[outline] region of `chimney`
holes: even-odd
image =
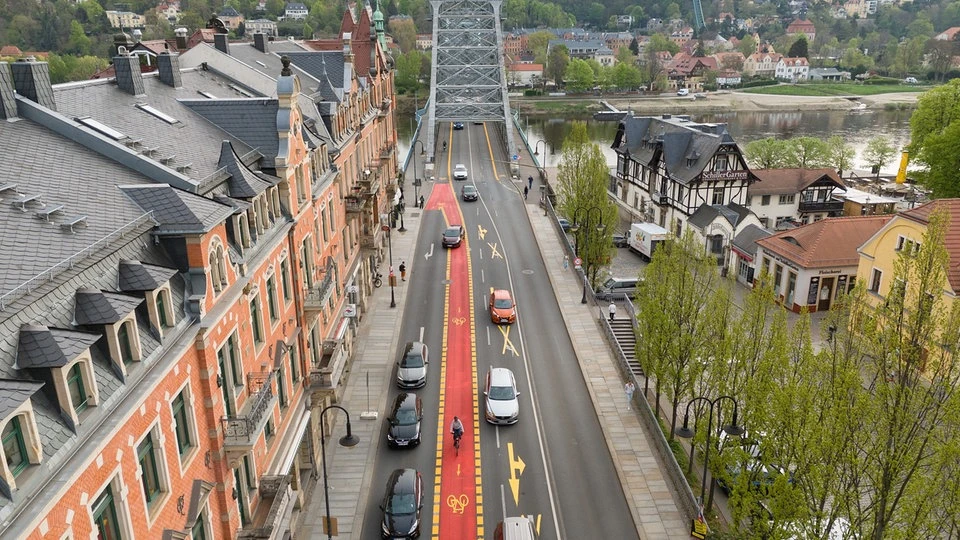
[[[342,34],[342,43],[344,58],[344,62],[351,64],[353,63],[353,54],[351,41],[352,37],[351,33],[347,32]]]
[[[0,62],[0,118],[11,119],[17,117],[17,109],[13,79],[8,62]]]
[[[254,34],[254,45],[256,49],[263,53],[268,53],[267,36],[263,32],[259,32]]]
[[[179,64],[179,56],[176,52],[172,52],[165,50],[157,56],[157,63],[159,75],[159,79],[164,83],[174,88],[178,88],[182,86],[180,69]]]
[[[121,48],[118,55],[112,59],[115,68],[117,85],[122,90],[132,95],[143,95],[145,92],[140,67],[138,55],[127,54],[126,48]]]
[[[134,43],[129,35],[122,31],[114,35],[114,39],[113,42],[114,46],[113,48],[115,55],[120,54],[119,51],[121,47],[128,50],[134,45]]]
[[[14,85],[17,93],[51,110],[56,110],[56,105],[50,80],[48,63],[44,62],[38,62],[31,56],[24,59],[19,60],[11,65]]]
[[[229,35],[225,34],[218,33],[214,35],[214,44],[217,49],[225,54],[229,55],[229,47],[228,36]]]
[[[179,51],[185,51],[187,48],[187,29],[182,27],[175,30],[176,42],[176,46]]]

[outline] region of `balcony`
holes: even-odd
[[[659,205],[669,205],[670,203],[669,196],[665,194],[657,192],[653,192],[651,198],[653,203]]]
[[[803,201],[799,202],[798,208],[800,213],[836,213],[838,214],[843,212],[844,202],[832,200],[831,201],[821,202],[809,202]]]
[[[378,113],[379,117],[385,117],[389,115],[391,103],[391,100],[387,98],[384,98],[379,108]]]
[[[356,195],[345,196],[344,198],[346,214],[358,214],[363,212],[367,204],[367,198]]]
[[[308,312],[319,312],[325,309],[334,290],[335,285],[334,280],[334,276],[335,272],[332,271],[332,261],[328,257],[328,262],[326,266],[322,271],[323,278],[306,292],[304,300],[304,310]]]
[[[260,477],[258,489],[260,500],[257,512],[253,517],[252,523],[256,525],[239,530],[237,535],[237,539],[265,539],[278,540],[283,538],[288,530],[293,508],[293,491],[290,486],[291,481],[289,475],[264,476]]]
[[[221,425],[224,436],[224,447],[229,457],[238,458],[252,450],[255,443],[271,415],[269,413],[276,402],[276,397],[272,389],[274,371],[263,373],[248,373],[247,389],[250,393],[239,413],[234,416],[225,416],[221,418]]]
[[[376,226],[377,227],[370,227],[370,231],[363,233],[360,239],[362,249],[370,250],[377,249],[381,244],[384,233],[380,227]]]
[[[380,187],[379,171],[376,169],[366,169],[365,173],[361,175],[358,185],[359,189],[357,193],[362,196],[368,197],[373,196],[379,191]]]
[[[311,370],[309,376],[309,382],[311,390],[334,390],[338,385],[346,363],[347,356],[341,340],[326,340],[323,344],[322,356],[319,363],[311,366]]]
[[[380,160],[389,160],[394,154],[396,146],[395,143],[392,142],[381,148],[380,155]]]

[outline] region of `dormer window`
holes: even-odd
[[[87,387],[92,385],[85,383],[85,376],[82,362],[78,361],[70,369],[67,374],[67,388],[70,401],[70,405],[76,414],[82,413],[87,408],[89,399],[87,393]]]
[[[250,248],[252,244],[251,242],[248,218],[246,213],[240,213],[235,217],[236,221],[235,228],[236,235],[235,236],[235,241],[243,248]]]
[[[135,360],[139,360],[139,355],[137,349],[134,345],[136,338],[136,322],[127,320],[121,323],[117,329],[117,335],[118,353],[114,358],[119,360],[124,364],[130,364]]]
[[[226,287],[227,283],[225,256],[223,246],[217,241],[211,249],[210,258],[210,273],[213,288],[215,292],[220,292]]]
[[[175,275],[176,270],[169,268],[146,264],[135,261],[121,261],[119,271],[119,283],[121,291],[143,293],[146,300],[146,310],[152,328],[162,337],[166,329],[173,327],[176,323],[175,312],[169,280]]]
[[[2,457],[0,457],[0,492],[8,498],[12,498],[12,493],[17,487],[16,480],[32,466],[40,464],[43,456],[38,431],[30,398],[32,394],[41,388],[42,383],[20,380],[0,379],[0,394],[12,409],[0,422],[0,441],[2,441]]]

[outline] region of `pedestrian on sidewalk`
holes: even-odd
[[[532,175],[528,177],[528,187],[531,191],[532,189],[533,179]]]
[[[400,274],[401,272],[401,277],[402,281],[405,281],[406,272],[406,268],[405,261],[402,261],[399,266]]]
[[[617,307],[614,301],[611,300],[611,301],[608,308],[609,315],[609,319],[610,321],[614,321],[617,310]]]
[[[632,408],[633,395],[636,389],[635,385],[632,381],[628,381],[625,385],[625,393],[627,397],[628,408]]]
[[[425,204],[425,200],[423,195],[421,195],[419,199],[419,208],[422,209],[424,208]]]
[[[568,270],[569,266],[569,257],[568,255],[564,255],[563,264],[563,270]]]
[[[528,191],[529,191],[527,187],[525,186],[523,191],[524,197],[525,201],[526,200],[528,195]]]

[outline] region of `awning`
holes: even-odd
[[[310,410],[306,409],[302,413],[297,423],[293,425],[292,429],[289,433],[293,435],[284,437],[284,443],[282,447],[286,448],[286,452],[281,455],[280,459],[274,462],[276,468],[271,468],[268,474],[275,475],[282,475],[287,474],[291,467],[296,454],[299,452],[300,442],[310,422]]]

